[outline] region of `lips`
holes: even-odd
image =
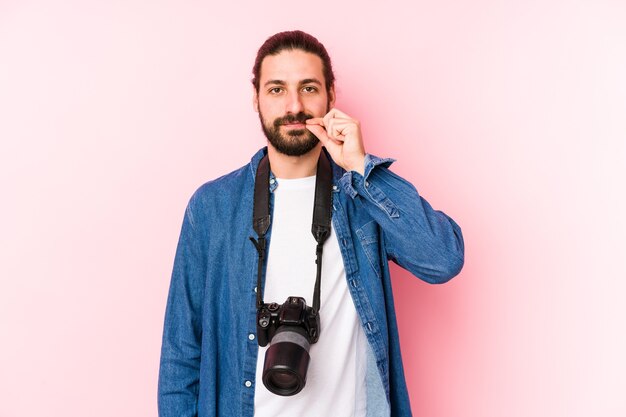
[[[285,117],[275,119],[274,125],[277,130],[280,126],[284,126],[287,128],[294,128],[305,129],[306,125],[306,120],[311,118],[314,116],[301,112],[297,114],[290,114],[283,116]]]

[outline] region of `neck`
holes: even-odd
[[[316,174],[318,160],[321,149],[321,142],[312,151],[300,156],[290,156],[280,153],[270,144],[268,144],[268,156],[272,172],[276,177],[286,179],[292,179],[308,177],[312,176]]]

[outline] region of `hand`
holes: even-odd
[[[306,120],[306,128],[314,134],[324,145],[334,161],[340,166],[347,171],[355,171],[363,175],[365,162],[365,152],[360,127],[360,123],[337,109],[333,108],[322,118],[313,118]]]

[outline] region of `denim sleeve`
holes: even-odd
[[[202,326],[202,311],[204,280],[207,262],[204,248],[206,244],[200,237],[201,226],[198,222],[199,218],[194,215],[194,200],[193,196],[186,210],[176,253],[166,309],[161,355],[158,388],[158,405],[160,417],[191,417],[197,415],[198,392],[200,369]]]
[[[464,261],[464,243],[460,227],[444,213],[433,209],[429,203],[419,195],[415,187],[410,183],[392,172],[388,168],[394,160],[387,158],[383,159],[367,154],[365,161],[364,176],[354,171],[346,172],[340,180],[342,187],[352,199],[359,199],[365,209],[381,228],[388,259],[392,260],[416,276],[429,283],[444,283],[458,274],[462,268]]]

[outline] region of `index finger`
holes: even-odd
[[[328,116],[336,118],[345,118],[350,119],[351,117],[337,108],[335,107],[334,107],[330,109],[326,116]]]
[[[305,123],[307,124],[316,125],[325,126],[324,123],[323,118],[319,117],[315,118],[313,118],[307,119]]]
[[[327,126],[329,125],[331,120],[334,119],[343,119],[352,120],[349,116],[336,108],[333,108],[323,117],[324,125]]]

